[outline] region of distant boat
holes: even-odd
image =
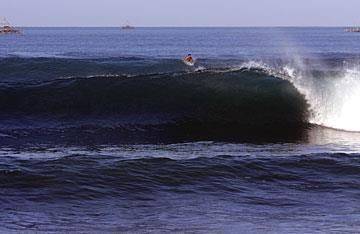
[[[130,25],[127,21],[126,25],[122,26],[123,31],[124,30],[128,30],[135,29],[135,27]]]
[[[20,34],[21,32],[20,30],[12,26],[11,25],[6,19],[7,18],[3,18],[0,22],[0,35],[3,34]]]
[[[347,28],[346,27],[345,32],[353,32],[360,33],[360,27],[353,27],[351,28]]]

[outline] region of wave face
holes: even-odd
[[[1,90],[1,99],[0,108],[4,111],[24,112],[30,114],[44,113],[75,114],[139,113],[149,113],[153,112],[168,113],[192,113],[200,115],[206,111],[209,117],[222,117],[215,114],[220,114],[225,117],[228,111],[232,114],[239,113],[231,119],[241,121],[245,118],[237,118],[251,113],[254,119],[261,114],[270,117],[257,120],[260,122],[275,121],[274,115],[281,120],[293,122],[304,120],[303,112],[306,107],[298,92],[287,82],[256,71],[240,71],[238,72],[216,73],[209,72],[185,74],[172,74],[136,77],[117,77],[109,76],[105,78],[95,77],[86,79],[76,78],[35,85],[7,88]]]
[[[180,132],[188,137],[196,135],[231,135],[237,138],[241,131],[245,136],[256,129],[256,135],[287,130],[296,132],[300,129],[305,129],[311,124],[351,131],[359,131],[360,127],[357,120],[360,116],[358,108],[354,108],[359,100],[359,73],[356,65],[343,64],[339,66],[340,61],[333,60],[322,63],[318,61],[292,60],[287,61],[279,60],[256,62],[246,62],[238,60],[199,60],[199,67],[187,67],[180,61],[172,59],[161,59],[153,60],[148,58],[130,57],[85,59],[57,58],[28,58],[13,57],[0,59],[0,102],[2,135],[12,134],[4,129],[35,129],[48,128],[48,132],[52,129],[72,129],[102,132],[125,132],[152,132],[166,132],[166,138]]]
[[[191,121],[203,123],[231,123],[245,125],[274,125],[302,124],[307,121],[307,105],[302,95],[287,81],[268,73],[264,70],[243,68],[236,70],[212,70],[162,73],[131,76],[115,75],[64,78],[45,81],[36,81],[25,83],[5,84],[0,87],[0,108],[3,114],[42,115],[59,115],[69,118],[86,115],[91,116],[143,116],[159,116],[170,121]]]

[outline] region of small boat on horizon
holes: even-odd
[[[353,32],[360,33],[360,27],[352,27],[351,28],[347,28],[346,27],[345,32]]]
[[[12,26],[11,25],[7,20],[8,19],[4,18],[0,21],[0,35],[5,34],[20,34],[21,32],[20,30]]]
[[[135,29],[135,27],[130,25],[128,22],[123,26],[121,27],[124,31],[125,30]]]

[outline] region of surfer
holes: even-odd
[[[191,54],[189,54],[184,58],[184,62],[185,61],[189,63],[193,63],[194,61],[194,60]]]

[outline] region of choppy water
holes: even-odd
[[[0,231],[121,232],[196,232],[304,233],[343,232],[356,233],[360,227],[360,160],[360,111],[358,107],[360,100],[359,35],[345,32],[340,28],[144,28],[126,31],[114,28],[26,28],[22,36],[0,36],[0,189]],[[182,64],[181,57],[190,52],[198,59],[194,68]]]

